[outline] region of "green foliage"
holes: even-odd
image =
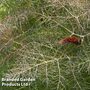
[[[0,25],[0,35],[6,31],[6,28],[11,30],[11,32],[9,38],[7,38],[8,36],[7,37],[2,35],[2,41],[0,38],[0,79],[3,77],[19,78],[21,77],[26,78],[30,77],[31,78],[35,78],[35,81],[30,82],[30,86],[26,87],[25,86],[19,87],[8,87],[0,86],[0,90],[43,90],[89,90],[90,88],[90,33],[89,28],[90,20],[89,13],[90,15],[89,8],[89,3],[84,1],[80,2],[77,1],[77,3],[74,2],[69,0],[64,0],[67,2],[56,0],[58,2],[55,2],[55,0],[6,0],[2,0],[1,4],[0,5],[0,18],[2,21],[2,28]],[[73,35],[73,34],[79,37],[82,41],[80,45],[75,45],[71,43],[62,45],[58,45],[58,41],[68,36]],[[5,41],[6,37],[8,40]]]

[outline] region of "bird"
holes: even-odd
[[[62,45],[72,43],[70,44],[80,45],[81,43],[81,38],[78,37],[74,35],[68,37],[66,37],[58,41],[58,44]]]

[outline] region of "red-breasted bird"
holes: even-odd
[[[62,45],[70,43],[78,45],[81,44],[81,38],[78,37],[73,35],[74,36],[70,36],[65,38],[58,41],[58,44]]]

